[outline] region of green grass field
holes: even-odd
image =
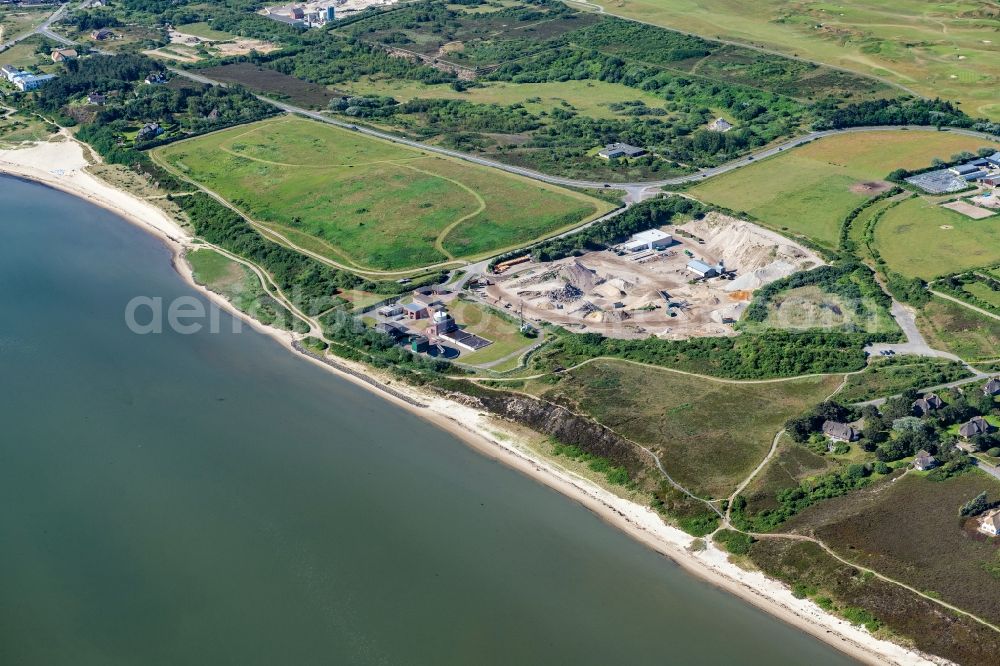
[[[954,211],[944,208],[929,200],[918,197],[906,201],[887,211],[875,229],[876,246],[890,269],[909,277],[932,278],[994,263],[1000,259],[1000,221],[994,218],[974,220]]]
[[[525,389],[554,401],[568,404],[621,434],[660,453],[666,469],[679,482],[695,492],[718,498],[728,496],[765,456],[775,435],[787,419],[804,411],[834,391],[841,380],[841,376],[816,377],[764,384],[736,384],[713,381],[619,361],[600,360],[571,371],[555,385],[539,380],[530,381]]]
[[[843,0],[835,4],[814,0],[791,3],[784,0],[761,0],[752,3],[741,0],[592,0],[612,13],[713,38],[722,38],[765,47],[863,73],[879,76],[925,95],[960,101],[968,114],[1000,120],[1000,42],[996,27],[996,3],[966,0],[932,3],[921,0],[901,0],[889,4],[881,0]]]
[[[579,224],[611,209],[611,205],[584,195],[430,154],[313,121],[282,117],[219,132],[157,149],[153,157],[181,175],[221,195],[253,219],[286,236],[292,243],[358,270],[408,270],[439,263],[491,254]]]
[[[222,41],[233,39],[233,34],[213,29],[209,23],[205,22],[197,22],[178,25],[175,29],[179,32],[198,37],[205,40]]]
[[[523,83],[494,82],[462,92],[455,91],[447,84],[430,85],[411,81],[376,79],[365,77],[356,82],[338,85],[342,89],[356,95],[388,95],[401,102],[417,99],[457,99],[479,104],[512,105],[520,102],[530,113],[550,112],[567,104],[583,115],[599,119],[620,118],[625,116],[611,110],[608,105],[625,101],[641,100],[650,108],[664,108],[664,100],[648,93],[619,84],[593,80],[556,82]]]
[[[872,193],[856,190],[862,183],[880,181],[897,168],[917,168],[927,166],[935,157],[946,158],[962,151],[975,151],[988,141],[951,133],[913,130],[847,134],[824,138],[755,164],[712,179],[691,189],[690,193],[700,199],[738,211],[745,211],[773,228],[793,234],[801,234],[831,248],[836,247],[841,223],[846,215]]]

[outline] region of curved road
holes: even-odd
[[[420,150],[439,154],[511,173],[554,185],[587,189],[609,188],[626,190],[634,198],[646,189],[695,182],[732,171],[820,138],[841,134],[902,130],[915,131],[940,131],[933,127],[896,125],[890,126],[859,127],[831,130],[814,131],[753,153],[747,156],[716,167],[702,170],[692,174],[659,180],[622,183],[573,179],[556,176],[437,146],[430,145],[382,131],[360,126],[261,95],[257,95],[258,99],[289,113],[297,114],[325,123]],[[222,82],[183,69],[169,68],[173,73],[200,83],[225,86]],[[996,142],[1000,139],[990,134],[957,128],[951,128],[944,131],[972,136]]]

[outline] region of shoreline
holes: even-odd
[[[758,571],[747,571],[729,562],[728,555],[706,540],[706,550],[696,553],[688,549],[695,538],[667,524],[651,509],[625,499],[517,444],[517,436],[505,431],[504,423],[471,407],[405,384],[378,379],[362,364],[336,358],[336,365],[297,348],[298,335],[267,326],[238,310],[226,298],[197,283],[183,253],[192,246],[192,237],[155,205],[116,188],[84,170],[88,164],[81,144],[68,136],[64,141],[41,143],[29,148],[0,151],[0,173],[45,185],[98,205],[161,240],[171,252],[171,265],[185,283],[216,304],[301,357],[443,429],[483,455],[521,473],[579,503],[605,522],[679,565],[686,572],[819,639],[861,663],[910,665],[951,663],[870,635],[867,631],[825,611],[807,599],[796,599],[788,587]]]

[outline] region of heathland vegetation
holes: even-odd
[[[610,209],[610,205],[582,194],[491,171],[310,120],[282,118],[159,148],[153,155],[176,173],[226,198],[251,218],[276,230],[297,245],[360,270],[406,270],[499,251],[576,225]]]
[[[812,377],[768,384],[735,384],[719,382],[621,361],[598,360],[568,372],[530,382],[524,390],[588,415],[621,435],[650,448],[659,454],[668,472],[680,483],[702,496],[718,498],[728,496],[764,457],[783,421],[821,400],[834,391],[841,380],[839,376]]]
[[[867,74],[879,76],[927,96],[938,96],[960,102],[967,113],[1000,122],[1000,95],[996,83],[1000,74],[996,29],[996,4],[965,0],[946,4],[930,4],[917,0],[904,0],[887,5],[880,0],[846,0],[833,5],[812,1],[794,3],[772,0],[747,3],[736,0],[711,0],[696,2],[685,0],[595,0],[612,13],[707,36],[753,44]]]

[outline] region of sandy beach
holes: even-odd
[[[694,539],[680,530],[665,524],[653,510],[622,498],[540,456],[519,441],[514,430],[498,420],[458,402],[393,381],[392,388],[427,407],[418,407],[317,359],[304,356],[310,361],[445,429],[482,453],[579,502],[604,520],[673,561],[692,574],[747,601],[778,618],[822,640],[863,663],[908,665],[949,663],[874,637],[868,632],[826,612],[807,599],[796,599],[788,587],[757,572],[747,571],[729,562],[727,554],[708,543],[706,549],[696,552],[689,549]],[[113,187],[84,170],[88,165],[84,146],[68,138],[13,150],[0,150],[0,172],[43,183],[104,207],[161,239],[172,250],[174,266],[185,281],[216,303],[294,351],[293,343],[301,336],[265,326],[234,308],[226,299],[196,284],[183,254],[192,242],[190,235],[153,204]],[[372,377],[372,369],[338,359],[336,364]]]

